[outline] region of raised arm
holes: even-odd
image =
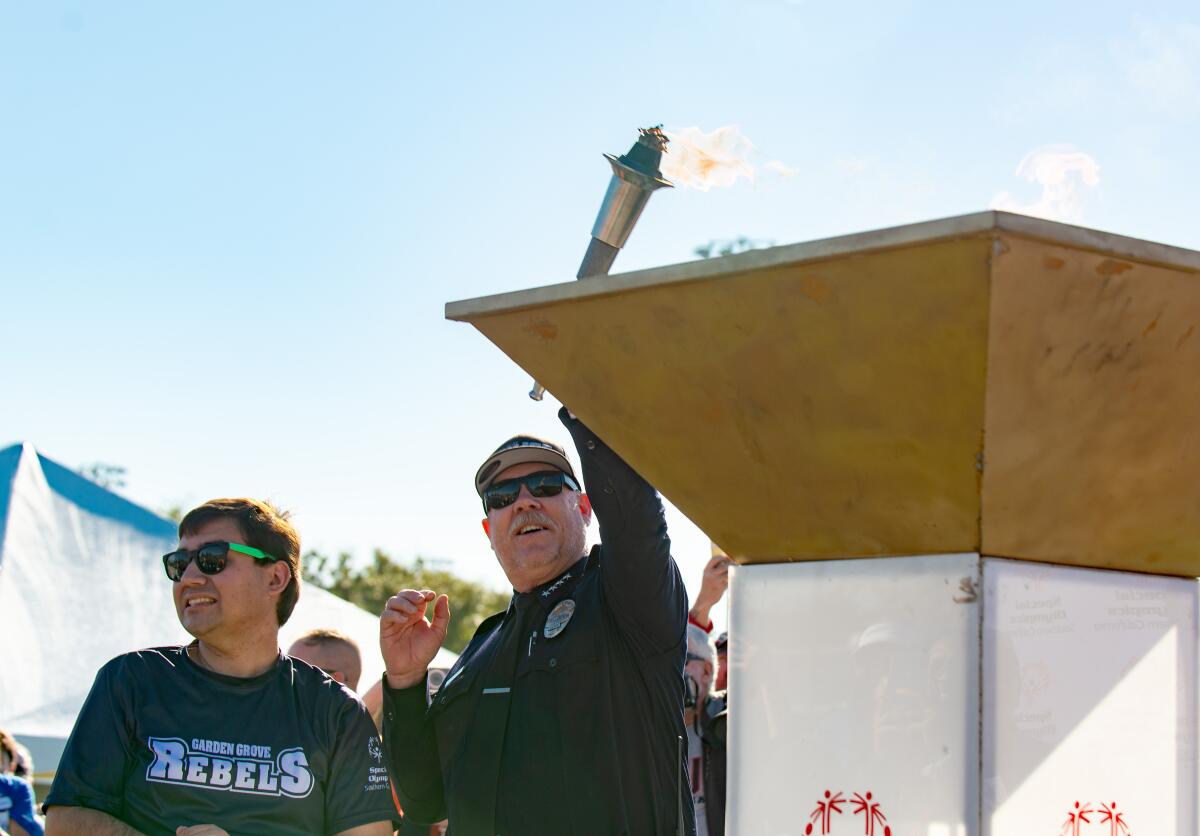
[[[586,426],[563,408],[558,415],[573,437],[580,460],[585,488],[598,522],[602,546],[601,569],[605,593],[621,604],[613,609],[626,631],[648,655],[668,650],[682,641],[687,617],[687,597],[682,578],[672,557],[662,503],[655,489],[627,464]]]
[[[732,562],[726,555],[716,555],[711,558],[704,568],[700,588],[689,612],[689,621],[707,632],[711,632],[712,626],[710,615],[712,609],[720,600],[728,589],[729,571]]]

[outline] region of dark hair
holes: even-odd
[[[268,503],[248,498],[226,498],[210,500],[188,512],[179,523],[178,532],[181,538],[194,533],[208,523],[218,519],[231,519],[237,524],[245,540],[244,544],[258,549],[287,563],[291,576],[277,603],[277,622],[281,626],[287,622],[299,597],[301,582],[300,536],[289,521],[289,515]]]

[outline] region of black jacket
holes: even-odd
[[[396,692],[385,686],[384,740],[396,794],[407,816],[429,822],[448,817],[452,836],[525,836],[575,834],[603,836],[672,836],[695,833],[690,791],[684,778],[683,676],[687,600],[683,582],[670,553],[662,505],[654,489],[565,410],[559,414],[575,440],[589,497],[599,524],[601,543],[559,578],[531,592],[514,594],[507,612],[490,617],[480,627],[427,710],[424,684]],[[559,634],[545,638],[547,617],[574,604],[573,615]]]

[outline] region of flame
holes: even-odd
[[[1050,145],[1035,149],[1027,154],[1017,166],[1015,174],[1030,182],[1040,184],[1042,191],[1040,199],[1031,204],[1023,204],[1006,191],[999,192],[990,203],[991,208],[1020,213],[1048,219],[1078,222],[1082,221],[1087,190],[1099,185],[1099,166],[1093,157],[1068,145]]]
[[[743,177],[752,182],[756,181],[757,171],[750,158],[756,151],[754,144],[735,126],[730,125],[705,133],[698,126],[665,131],[669,143],[663,156],[661,167],[662,175],[676,184],[706,191],[713,187],[729,187]],[[763,165],[767,169],[786,178],[798,173],[778,160],[772,160]]]

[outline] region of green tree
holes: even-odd
[[[463,650],[478,626],[485,618],[508,607],[510,593],[499,592],[474,582],[463,579],[419,556],[407,564],[397,561],[382,550],[376,549],[370,562],[366,566],[355,568],[350,553],[342,552],[335,559],[312,550],[303,557],[303,575],[305,580],[329,591],[373,613],[381,613],[388,598],[402,588],[431,589],[449,596],[451,615],[445,647],[458,654]]]
[[[125,467],[102,462],[98,462],[82,466],[76,472],[106,489],[120,489],[126,486],[125,478],[127,471]]]
[[[701,258],[718,257],[774,246],[774,241],[749,238],[745,236],[738,236],[737,238],[725,240],[715,239],[693,248],[693,253]]]

